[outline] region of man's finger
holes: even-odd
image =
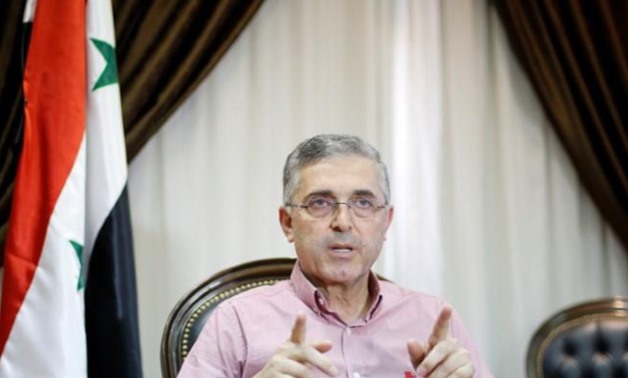
[[[331,341],[327,340],[320,340],[322,341],[317,341],[310,343],[310,347],[311,346],[319,352],[321,353],[325,353],[330,350],[332,349],[333,345]]]
[[[338,373],[338,369],[334,366],[330,360],[323,355],[324,352],[322,352],[314,348],[308,347],[304,349],[304,355],[305,359],[304,361],[318,368],[329,376],[335,377]],[[327,351],[331,349],[330,347]]]
[[[301,313],[298,314],[291,332],[290,341],[296,344],[303,344],[305,340],[305,333],[306,329],[305,322],[305,315]]]
[[[446,340],[448,336],[450,322],[452,314],[452,309],[449,305],[445,305],[442,309],[436,322],[433,328],[432,333],[429,339],[430,343],[430,348],[440,341]]]
[[[418,376],[441,377],[446,377],[453,376],[453,372],[464,366],[468,366],[467,370],[469,369],[473,370],[473,364],[469,352],[463,348],[454,340],[447,341],[438,343],[423,360],[417,369]],[[460,375],[466,377],[471,375]],[[463,369],[459,372],[467,371]]]
[[[426,348],[419,343],[416,339],[410,339],[407,343],[407,349],[411,359],[412,366],[413,366],[415,370],[422,361],[425,357],[426,353]]]

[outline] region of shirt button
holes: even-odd
[[[352,333],[352,331],[350,327],[347,327],[346,329],[346,333],[349,335],[353,334]],[[359,378],[359,377],[359,373],[354,373],[354,377],[356,378]],[[355,374],[358,374],[358,376],[356,377]]]
[[[360,378],[360,373],[358,372],[354,372],[353,374],[353,378]]]

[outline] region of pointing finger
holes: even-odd
[[[432,333],[429,339],[432,348],[436,343],[441,341],[446,340],[448,336],[449,327],[453,309],[449,305],[445,305],[442,309],[435,324],[433,328]]]
[[[306,329],[305,322],[305,315],[301,313],[298,314],[291,332],[290,341],[296,344],[303,344],[305,340],[305,333]]]

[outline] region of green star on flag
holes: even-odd
[[[83,246],[77,242],[72,240],[70,240],[70,244],[71,244],[75,251],[80,264],[82,267],[83,259]],[[79,273],[79,277],[77,285],[77,290],[81,290],[84,286],[83,277],[82,278],[82,273]]]
[[[96,90],[97,89],[108,85],[118,83],[117,70],[117,65],[116,60],[115,49],[112,45],[104,41],[93,38],[89,38],[102,55],[106,61],[106,65],[103,71],[96,82],[92,90]]]

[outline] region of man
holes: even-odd
[[[470,339],[461,321],[451,307],[438,298],[403,289],[391,283],[378,280],[370,270],[380,252],[395,209],[389,204],[390,192],[387,170],[377,151],[357,137],[344,135],[319,135],[303,142],[288,156],[284,169],[284,204],[279,210],[279,221],[288,241],[294,244],[298,258],[289,281],[250,290],[224,302],[214,311],[183,365],[179,377],[349,377],[353,378],[370,377],[492,377]]]

